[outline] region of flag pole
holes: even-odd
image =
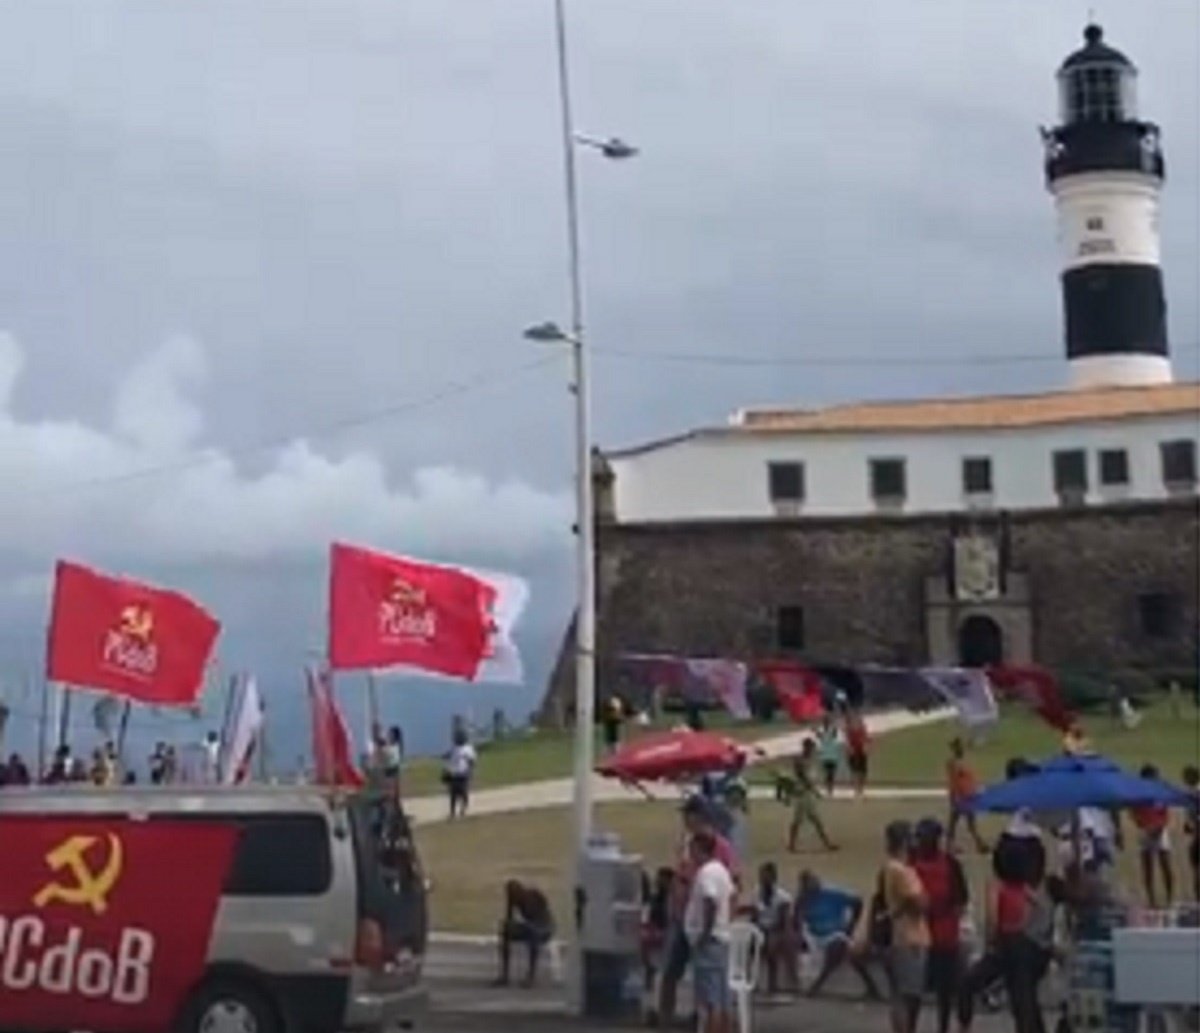
[[[218,771],[223,773],[227,754],[230,725],[237,693],[238,675],[235,673],[230,676],[226,692],[226,698],[219,732],[218,751]]]
[[[368,757],[373,757],[376,745],[376,739],[381,729],[380,711],[377,682],[374,671],[368,671],[366,684],[367,690],[368,724],[366,747]]]
[[[50,724],[51,698],[49,678],[43,677],[41,687],[40,712],[39,718],[37,751],[37,769],[39,782],[46,775],[46,760],[47,746]]]
[[[116,743],[117,764],[123,778],[125,767],[125,745],[132,708],[132,701],[126,699],[119,722]]]
[[[57,748],[61,749],[69,745],[69,735],[71,712],[71,694],[66,684],[60,684],[58,694],[59,707],[58,716],[58,729]]]

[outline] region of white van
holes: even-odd
[[[397,1025],[408,1026],[423,1013],[427,997],[421,978],[427,934],[425,882],[407,820],[397,807],[309,787],[128,787],[106,789],[84,786],[0,790],[0,828],[6,815],[60,819],[110,817],[122,819],[211,822],[238,827],[237,844],[217,911],[204,972],[183,1004],[171,1033],[378,1033]],[[46,1015],[46,1032],[58,1029],[53,1016]],[[186,874],[181,872],[180,893],[186,893]],[[0,1028],[4,1028],[3,1003],[0,999]]]

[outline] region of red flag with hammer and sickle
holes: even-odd
[[[47,660],[48,680],[75,686],[98,689],[154,706],[194,705],[203,688],[206,670],[220,627],[218,621],[186,595],[130,580],[105,575],[74,563],[59,561],[56,571]]]

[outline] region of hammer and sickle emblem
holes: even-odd
[[[129,636],[144,644],[148,642],[152,636],[154,620],[151,610],[147,607],[136,605],[129,605],[121,612],[121,630]]]
[[[52,881],[43,887],[33,899],[34,906],[41,908],[55,902],[82,907],[90,907],[96,915],[103,915],[108,907],[108,898],[120,875],[123,864],[123,848],[118,836],[108,834],[108,860],[101,870],[94,872],[84,856],[100,839],[94,836],[80,835],[72,836],[46,855],[46,863],[54,871],[67,870],[74,880],[74,885],[63,885]]]

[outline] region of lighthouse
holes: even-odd
[[[1138,118],[1136,91],[1138,70],[1128,58],[1105,42],[1102,29],[1093,23],[1084,30],[1084,46],[1066,58],[1058,73],[1060,125],[1043,131],[1046,183],[1056,203],[1062,259],[1061,279],[1067,353],[1072,387],[1085,388],[1150,385],[1172,380],[1166,329],[1166,307],[1160,266],[1159,201],[1165,173],[1158,126]]]

